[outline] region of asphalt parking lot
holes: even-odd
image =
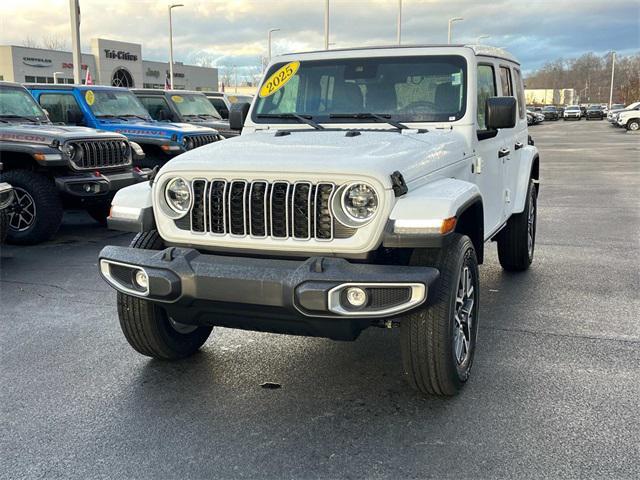
[[[96,255],[104,244],[127,245],[132,235],[104,230],[81,212],[67,214],[60,234],[53,242],[29,248],[6,246],[0,251],[0,358],[0,478],[452,478],[637,478],[640,474],[640,313],[638,260],[640,253],[640,134],[627,134],[605,122],[548,122],[530,129],[543,158],[536,260],[529,273],[507,275],[499,266],[493,244],[481,272],[481,311],[480,338],[471,381],[460,396],[446,400],[425,398],[413,392],[402,380],[398,331],[369,329],[353,344],[217,328],[200,354],[179,363],[165,363],[141,357],[128,346],[118,326],[114,292],[97,276]],[[263,381],[282,384],[276,391],[260,388]]]

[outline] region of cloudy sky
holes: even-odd
[[[403,43],[441,43],[446,41],[448,17],[461,16],[466,20],[454,25],[454,42],[474,42],[479,35],[490,35],[486,43],[507,48],[519,57],[528,72],[548,61],[561,57],[574,57],[590,50],[600,54],[614,49],[622,54],[640,51],[640,0],[403,0]],[[174,10],[174,59],[187,63],[206,63],[223,67],[233,65],[258,66],[266,50],[266,33],[269,28],[283,29],[274,34],[273,54],[323,48],[324,0],[179,0],[185,6]],[[83,51],[88,52],[90,38],[97,37],[142,43],[144,59],[167,61],[168,54],[167,0],[80,0],[82,17],[81,32]],[[395,41],[398,0],[331,0],[331,40],[333,48],[369,45],[391,44]],[[22,44],[28,38],[37,43],[53,38],[69,46],[69,0],[2,0],[2,15],[0,19],[0,44]]]

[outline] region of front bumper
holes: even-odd
[[[102,173],[98,172],[90,173],[84,173],[62,177],[56,177],[55,182],[58,190],[74,197],[89,197],[104,196],[117,191],[122,188],[148,180],[149,175],[151,171],[147,169],[139,169],[135,168],[124,172],[110,173]]]
[[[427,299],[428,288],[439,276],[438,270],[431,267],[420,267],[356,264],[341,258],[313,257],[303,261],[223,256],[202,254],[193,249],[172,247],[161,251],[153,251],[107,245],[100,253],[100,270],[104,279],[118,291],[152,301],[163,307],[169,314],[183,323],[217,325],[255,330],[328,337],[338,339],[353,339],[374,320],[394,318],[423,304]],[[346,298],[346,291],[352,287],[359,287],[366,292],[367,303],[360,307],[352,307]],[[134,281],[137,271],[143,271],[148,284],[145,289]]]

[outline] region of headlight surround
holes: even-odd
[[[164,191],[164,195],[165,203],[173,213],[174,218],[182,218],[188,213],[192,205],[192,196],[189,182],[180,177],[177,177],[170,180],[165,184]]]
[[[74,145],[70,143],[67,143],[60,147],[60,150],[67,156],[72,160],[75,158],[76,153],[80,151],[81,150],[76,149]]]
[[[374,218],[379,206],[379,198],[377,192],[371,185],[361,182],[355,182],[339,188],[339,195],[334,196],[334,201],[332,202],[333,212],[339,222],[348,227],[356,228],[361,227],[367,224]]]

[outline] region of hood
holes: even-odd
[[[293,175],[302,179],[305,174],[369,176],[375,177],[385,185],[389,185],[389,176],[396,170],[402,173],[407,183],[454,162],[460,161],[465,155],[465,143],[461,133],[451,130],[431,130],[425,133],[419,133],[415,130],[406,130],[402,133],[395,131],[358,131],[359,135],[347,136],[347,130],[292,130],[289,135],[276,136],[274,130],[265,130],[246,134],[220,142],[209,144],[176,157],[163,168],[163,172],[200,172],[210,176],[217,171],[246,173],[267,172],[289,178]]]
[[[61,144],[69,140],[111,138],[116,137],[126,139],[116,133],[84,127],[69,126],[49,124],[0,124],[0,140],[22,142],[49,145],[54,140],[58,140]]]
[[[228,120],[220,119],[211,119],[209,120],[195,121],[188,123],[191,125],[211,128],[216,130],[223,131],[230,131],[230,125]]]
[[[154,122],[138,121],[125,122],[113,121],[109,121],[100,123],[104,128],[124,134],[129,135],[170,138],[176,134],[179,136],[186,134],[216,134],[217,132],[207,127],[185,123]]]

